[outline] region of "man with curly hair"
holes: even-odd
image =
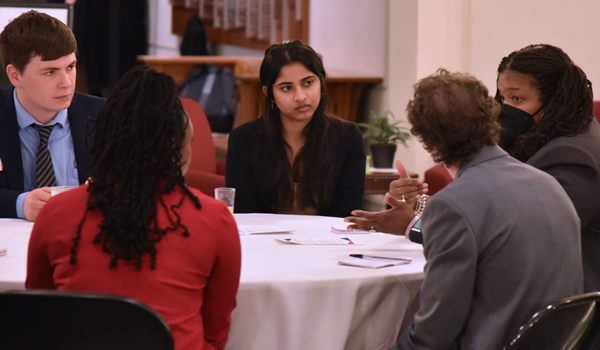
[[[456,179],[429,200],[422,217],[424,255],[427,260],[420,298],[420,308],[410,326],[402,333],[393,349],[501,349],[515,336],[519,328],[537,311],[554,300],[581,293],[583,286],[579,232],[580,224],[573,205],[559,183],[552,176],[512,158],[498,146],[500,128],[497,122],[499,106],[489,95],[486,87],[477,79],[468,75],[439,70],[437,74],[424,78],[415,85],[414,98],[409,102],[407,110],[412,133],[417,136],[436,161],[445,164]]]

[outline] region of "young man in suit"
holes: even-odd
[[[0,35],[0,57],[12,85],[0,90],[0,218],[21,218],[34,221],[39,211],[51,196],[50,186],[78,186],[86,181],[88,174],[88,157],[85,145],[86,122],[91,117],[95,117],[104,104],[105,100],[75,92],[77,44],[72,31],[58,19],[35,11],[28,11],[8,24]]]
[[[401,335],[392,349],[502,349],[517,333],[519,328],[536,312],[554,300],[582,293],[583,279],[578,216],[566,193],[555,178],[511,157],[498,146],[500,128],[497,121],[500,106],[489,97],[487,88],[472,76],[441,70],[436,74],[423,79],[415,86],[414,98],[409,102],[407,110],[412,133],[419,138],[436,162],[444,163],[454,177],[453,181],[429,200],[422,215],[423,249],[427,260],[420,298],[420,309],[416,314],[413,322]],[[414,215],[407,204],[396,201],[397,215],[409,218]]]

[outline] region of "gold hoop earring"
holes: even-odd
[[[277,108],[277,104],[272,101],[271,104],[271,108],[272,110],[276,110]]]

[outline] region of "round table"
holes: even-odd
[[[26,270],[27,251],[30,234],[34,224],[25,220],[17,219],[0,219],[0,248],[6,248],[7,252],[5,256],[0,256],[0,291],[15,289],[24,289]]]
[[[234,214],[238,225],[273,225],[280,229],[293,229],[291,233],[271,234],[249,234],[241,236],[242,254],[242,269],[236,307],[233,311],[231,329],[226,350],[284,350],[388,349],[395,341],[400,330],[405,327],[418,307],[418,296],[423,276],[424,258],[421,245],[413,243],[403,237],[380,233],[358,234],[332,232],[331,227],[345,227],[344,219],[331,217],[263,214]],[[23,289],[25,280],[27,245],[33,224],[22,220],[0,219],[0,248],[7,247],[7,255],[0,257],[0,290]],[[349,254],[391,254],[413,259],[412,263],[378,269],[371,269],[340,265],[337,261],[349,258]],[[356,238],[365,244],[359,245],[295,245],[279,242],[275,238],[338,238],[342,237]]]
[[[237,298],[238,304],[232,315],[232,326],[226,350],[299,349],[387,349],[394,343],[405,317],[409,319],[416,310],[409,308],[417,298],[423,276],[424,259],[421,245],[413,243],[403,237],[380,233],[362,234],[341,234],[332,232],[331,227],[345,227],[344,219],[331,217],[260,214],[234,214],[238,225],[275,225],[279,228],[294,229],[293,233],[283,234],[245,235],[240,237],[242,246],[242,269],[240,286]],[[370,269],[339,265],[337,261],[349,258],[349,254],[377,254],[392,253],[397,256],[400,251],[401,256],[414,259],[411,264],[375,269]],[[295,238],[309,238],[355,237],[362,241],[364,245],[292,245],[279,242],[274,238]]]

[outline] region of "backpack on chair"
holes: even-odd
[[[234,117],[236,113],[239,94],[236,82],[231,69],[225,67],[221,68],[211,64],[203,63],[196,66],[182,84],[180,96],[192,99],[196,101],[203,107],[211,128],[212,132],[230,132],[232,128]]]

